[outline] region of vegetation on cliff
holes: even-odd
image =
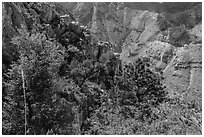
[[[3,24],[3,28],[15,32],[11,37],[8,32],[3,31],[3,67],[2,128],[3,134],[12,135],[19,135],[23,134],[34,135],[56,134],[59,135],[82,134],[141,134],[201,134],[200,122],[196,119],[201,119],[199,114],[201,111],[196,102],[192,103],[185,102],[177,96],[169,96],[166,86],[162,83],[163,75],[152,70],[149,58],[142,57],[129,64],[124,65],[121,61],[114,49],[114,44],[108,41],[97,41],[95,37],[87,27],[78,22],[71,13],[52,3],[30,3],[4,3],[5,11],[5,16]],[[21,24],[15,18],[22,19]]]

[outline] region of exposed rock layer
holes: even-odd
[[[10,42],[12,37],[18,34],[17,30],[23,25],[28,29],[35,28],[36,23],[44,23],[48,22],[57,14],[63,15],[63,14],[72,12],[76,19],[76,20],[89,27],[94,35],[96,41],[108,41],[115,45],[115,51],[120,52],[123,63],[133,62],[137,57],[146,57],[150,58],[150,62],[154,70],[163,73],[165,77],[164,81],[170,94],[174,94],[176,92],[183,95],[183,97],[189,101],[198,100],[201,105],[202,77],[202,8],[202,4],[198,3],[177,3],[177,5],[173,4],[165,3],[158,4],[158,3],[110,3],[63,3],[37,4],[34,5],[26,3],[10,3],[2,3],[3,15],[3,63],[6,64],[17,56],[16,50]],[[35,16],[35,20],[31,19]]]
[[[170,95],[179,94],[189,101],[198,100],[201,106],[201,98],[202,64],[202,29],[201,25],[202,17],[202,4],[196,3],[176,3],[176,5],[171,3],[164,3],[160,4],[156,3],[147,3],[146,5],[141,3],[105,3],[102,5],[93,4],[92,7],[87,8],[86,12],[83,11],[89,4],[85,4],[81,7],[84,16],[77,19],[83,21],[83,18],[90,18],[92,11],[92,20],[88,23],[93,32],[98,40],[111,41],[116,47],[116,51],[121,53],[121,58],[124,64],[132,62],[139,57],[149,57],[153,70],[163,73],[165,77],[164,80]]]

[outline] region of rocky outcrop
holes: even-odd
[[[189,30],[189,36],[193,43],[201,43],[202,41],[202,31],[201,27],[202,29],[202,24],[199,24],[197,25],[193,28]]]
[[[133,43],[127,48],[123,49],[123,51],[121,54],[121,60],[126,63],[133,62],[138,58],[141,57],[146,57],[150,59],[150,62],[154,68],[155,67],[157,69],[161,69],[161,67],[163,71],[165,64],[168,64],[171,60],[173,58],[173,54],[175,49],[175,47],[168,43],[163,42],[159,41],[152,41],[154,42],[144,43],[139,43],[135,44]]]
[[[46,3],[40,3],[14,2],[4,2],[6,3],[2,3],[3,13],[2,19],[2,23],[3,37],[2,45],[3,53],[3,64],[9,65],[10,63],[18,58],[18,52],[17,47],[13,46],[11,42],[12,38],[17,35],[19,34],[18,29],[20,29],[23,25],[26,30],[31,31],[35,31],[35,29],[41,29],[40,25],[44,25],[48,23],[57,15],[69,14],[66,9],[63,9],[63,7],[59,7],[59,5],[54,5]],[[37,30],[40,31],[44,31],[42,30]],[[51,31],[50,34],[52,33]]]
[[[202,45],[200,44],[188,44],[190,45],[186,45],[186,47],[178,48],[173,59],[172,60],[164,70],[165,82],[167,86],[167,88],[169,88],[174,92],[178,92],[183,95],[184,99],[186,99],[189,101],[198,100],[195,102],[199,102],[199,103],[201,107],[202,101],[201,103],[202,87],[202,75],[201,77],[202,71]]]
[[[73,7],[72,13],[73,13],[78,22],[83,22],[83,24],[88,26],[89,28],[91,27],[90,22],[92,20],[93,12],[93,3],[88,3],[84,2],[84,3],[82,2],[80,3],[78,3],[74,6],[76,7]]]
[[[124,63],[128,63],[133,62],[139,57],[149,57],[151,65],[153,69],[158,72],[163,73],[164,77],[164,82],[170,95],[172,96],[176,95],[180,95],[185,100],[188,102],[197,102],[201,109],[202,105],[202,98],[201,100],[202,92],[202,42],[201,37],[202,39],[202,33],[201,24],[198,24],[193,28],[188,31],[190,37],[188,39],[191,43],[186,42],[182,47],[179,47],[166,42],[162,42],[157,40],[151,42],[143,43],[132,43],[124,49],[120,56]]]
[[[151,66],[154,70],[164,74],[165,77],[164,82],[166,83],[168,90],[172,95],[176,92],[183,95],[184,98],[189,100],[196,100],[197,97],[201,96],[201,88],[202,48],[202,3],[178,3],[176,4],[168,3],[90,3],[77,3],[26,3],[2,3],[3,13],[3,55],[3,63],[8,62],[14,56],[11,54],[17,54],[15,49],[10,42],[12,37],[18,34],[17,29],[24,25],[29,31],[36,27],[36,23],[45,24],[48,22],[57,14],[61,15],[72,12],[77,21],[89,27],[94,37],[92,40],[93,42],[102,41],[107,41],[115,46],[115,51],[121,53],[120,56],[123,64],[132,62],[139,57],[146,57],[150,59]]]

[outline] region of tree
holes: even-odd
[[[59,77],[57,72],[63,60],[63,47],[58,43],[47,40],[44,33],[30,34],[24,29],[19,30],[20,35],[13,39],[13,43],[18,46],[20,54],[20,58],[17,62],[12,65],[12,68],[9,73],[10,77],[10,81],[7,83],[9,92],[7,98],[9,98],[9,103],[5,103],[3,107],[3,111],[9,115],[5,115],[3,119],[9,123],[5,124],[11,124],[11,126],[7,128],[3,128],[3,132],[6,134],[24,134],[23,125],[24,118],[25,119],[21,113],[24,112],[24,107],[26,107],[28,111],[25,115],[27,116],[28,128],[29,134],[45,134],[48,130],[53,129],[56,133],[60,134],[60,130],[66,127],[71,127],[71,122],[72,124],[74,113],[71,111],[73,106],[66,105],[58,100],[62,100],[57,96],[57,94],[55,90],[57,85],[54,81]],[[23,105],[21,100],[23,100],[23,92],[21,72],[23,69],[25,81],[26,102],[26,106]],[[8,121],[10,116],[12,121]]]
[[[134,125],[148,123],[150,124],[159,117],[155,114],[154,109],[158,108],[166,99],[167,92],[165,91],[165,87],[162,85],[161,80],[162,77],[150,70],[147,59],[140,58],[132,64],[125,65],[121,71],[123,72],[118,71],[114,77],[115,81],[112,85],[113,88],[106,92],[110,95],[108,95],[108,99],[104,101],[102,106],[95,110],[89,122],[91,123],[92,128],[85,133],[89,134],[135,134]]]

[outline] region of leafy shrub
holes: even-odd
[[[24,73],[23,77],[25,78],[26,88],[27,115],[27,127],[29,134],[46,134],[47,130],[51,129],[58,125],[58,128],[64,128],[64,123],[68,123],[71,124],[73,120],[73,112],[71,111],[72,107],[68,105],[64,106],[63,103],[57,102],[58,98],[56,95],[54,79],[56,79],[60,76],[55,72],[57,72],[63,60],[63,56],[61,53],[63,48],[59,49],[60,45],[50,41],[46,39],[45,34],[41,34],[39,33],[30,35],[25,29],[22,29],[20,35],[13,39],[13,43],[18,46],[20,54],[20,58],[17,62],[13,64],[9,74],[11,80],[7,83],[9,91],[8,97],[9,103],[3,106],[3,112],[8,115],[4,115],[4,122],[7,121],[7,124],[12,123],[8,128],[4,127],[2,131],[6,134],[24,134],[24,118],[22,114],[24,113],[23,97],[22,76],[22,70]],[[60,129],[58,131],[54,131],[59,134]],[[11,117],[11,119],[8,118]]]
[[[158,118],[158,117],[154,111],[165,101],[167,94],[164,87],[161,82],[161,76],[151,71],[148,67],[148,62],[140,58],[135,63],[127,65],[123,68],[122,72],[116,74],[115,78],[114,89],[108,91],[109,96],[108,100],[98,109],[97,108],[90,119],[92,126],[91,130],[87,131],[87,134],[139,134],[139,131],[135,131],[134,126],[136,123],[140,123],[142,126],[145,122],[150,124]]]
[[[3,122],[3,134],[25,134],[24,128],[25,124],[25,105],[23,101],[23,87],[22,83],[25,82],[26,89],[27,129],[27,134],[125,134],[186,134],[193,133],[200,134],[200,119],[197,115],[202,111],[197,109],[195,104],[190,104],[186,102],[182,102],[179,97],[172,98],[168,97],[165,87],[161,82],[162,76],[152,71],[149,67],[148,58],[141,58],[137,60],[132,64],[122,66],[119,59],[109,49],[111,43],[105,42],[100,42],[96,44],[91,43],[91,35],[87,27],[81,26],[76,22],[67,22],[57,15],[51,20],[49,29],[55,34],[51,40],[49,32],[43,31],[43,25],[36,24],[40,29],[29,30],[29,32],[24,29],[19,30],[19,36],[13,38],[13,44],[18,47],[20,55],[18,61],[14,62],[8,74],[4,71],[5,79],[3,85],[8,92],[3,99]],[[166,16],[159,19],[163,31],[181,24],[185,25],[181,30],[181,35],[178,32],[178,39],[183,36],[182,34],[186,34],[186,22],[178,23],[169,19],[167,23]],[[34,6],[41,16],[44,11],[43,7],[47,5],[41,4],[30,3],[30,7]],[[169,42],[177,42],[177,36],[175,39]],[[22,80],[22,69],[25,80]],[[48,22],[42,18],[42,22]],[[181,129],[184,124],[185,129]]]
[[[119,77],[118,82],[119,80],[118,86],[119,90],[125,90],[129,89],[129,92],[135,95],[139,103],[148,102],[149,105],[155,106],[163,102],[167,93],[164,90],[165,87],[162,85],[161,81],[162,77],[159,75],[150,70],[149,66],[147,62],[143,61],[143,59],[138,59],[135,63],[131,65],[125,66],[124,70],[123,75],[122,77]],[[127,81],[125,82],[123,84],[123,81]],[[124,86],[125,88],[125,89],[123,88]]]

